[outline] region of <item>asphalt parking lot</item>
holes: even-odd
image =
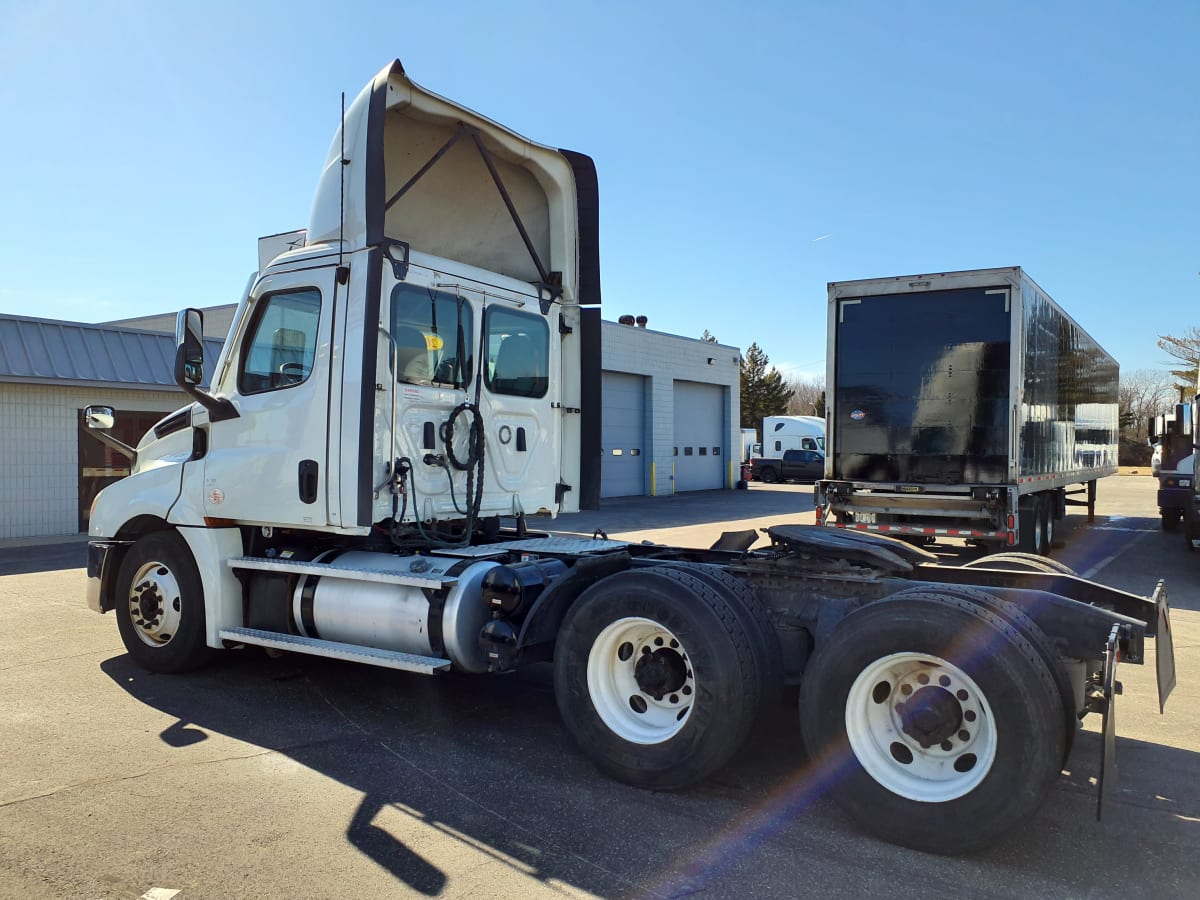
[[[577,750],[560,724],[547,669],[498,678],[426,677],[307,657],[232,652],[188,677],[142,673],[124,654],[112,615],[99,617],[85,607],[82,541],[0,547],[0,897],[160,898],[401,896],[850,897],[934,893],[965,897],[1195,897],[1200,878],[1200,691],[1195,678],[1200,640],[1200,554],[1187,554],[1181,537],[1159,531],[1150,477],[1113,477],[1101,483],[1097,522],[1088,529],[1074,510],[1053,555],[1103,583],[1147,595],[1161,576],[1170,588],[1179,684],[1163,717],[1157,711],[1153,666],[1123,666],[1117,744],[1121,780],[1101,823],[1094,820],[1099,737],[1089,720],[1049,801],[1023,829],[983,853],[961,859],[931,856],[884,844],[855,831],[807,768],[793,708],[780,707],[727,767],[698,788],[676,793],[645,792],[604,779]],[[608,502],[601,511],[560,518],[556,530],[697,545],[709,545],[722,531],[813,519],[810,485],[751,485],[751,490]],[[962,560],[970,551],[954,545],[936,548],[948,561]]]

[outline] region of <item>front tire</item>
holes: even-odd
[[[644,788],[671,790],[691,786],[724,765],[743,742],[758,713],[763,673],[769,663],[759,657],[743,616],[733,606],[737,601],[687,572],[667,568],[625,571],[605,578],[584,592],[566,614],[555,651],[555,689],[560,713],[569,732],[603,772],[620,781]]]
[[[887,841],[933,853],[965,853],[985,847],[1034,813],[1060,773],[1065,745],[1063,712],[1054,680],[1036,649],[999,615],[965,599],[942,595],[912,594],[867,605],[848,616],[816,653],[801,685],[801,727],[811,758],[830,766],[830,777],[839,779],[833,797],[858,824]]]
[[[139,538],[126,554],[119,570],[115,585],[115,608],[119,631],[127,651],[142,668],[159,673],[179,673],[197,668],[208,662],[213,653],[206,643],[203,587],[197,567],[186,542],[174,531],[161,531]]]

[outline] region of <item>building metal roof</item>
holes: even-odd
[[[0,382],[11,382],[56,385],[79,385],[148,390],[178,389],[173,377],[175,343],[173,335],[114,326],[67,322],[0,313]],[[223,341],[219,339],[205,339],[205,374],[211,378]]]

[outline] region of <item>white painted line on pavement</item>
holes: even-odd
[[[176,889],[153,887],[144,893],[138,900],[170,900],[180,894],[182,890]]]

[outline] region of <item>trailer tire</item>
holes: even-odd
[[[1019,536],[1018,547],[1021,552],[1042,556],[1046,554],[1045,533],[1045,519],[1041,499],[1035,496],[1023,507],[1018,510],[1019,528]]]
[[[1177,531],[1182,517],[1182,511],[1178,509],[1164,509],[1161,513],[1161,526],[1163,531],[1171,533]]]
[[[1043,533],[1043,545],[1042,556],[1049,557],[1053,544],[1055,532],[1054,504],[1051,498],[1047,496],[1041,504],[1042,529]]]
[[[1065,740],[1061,707],[1053,678],[1037,649],[1001,616],[961,597],[913,592],[873,603],[850,614],[818,649],[801,685],[801,730],[819,779],[837,781],[833,797],[858,824],[885,840],[924,851],[947,854],[967,853],[987,846],[1034,813],[1060,774]],[[905,707],[906,702],[924,699],[916,711]]]
[[[115,610],[119,631],[126,650],[140,667],[155,673],[179,673],[199,668],[210,660],[213,651],[207,646],[203,587],[197,566],[185,541],[176,531],[159,531],[141,537],[128,550],[118,572],[115,584]]]
[[[689,573],[666,568],[630,570],[606,577],[583,592],[564,618],[555,650],[555,692],[562,720],[582,750],[609,776],[634,786],[665,790],[680,789],[699,782],[727,762],[744,741],[759,711],[761,674],[766,662],[756,658],[755,644],[729,596]]]

